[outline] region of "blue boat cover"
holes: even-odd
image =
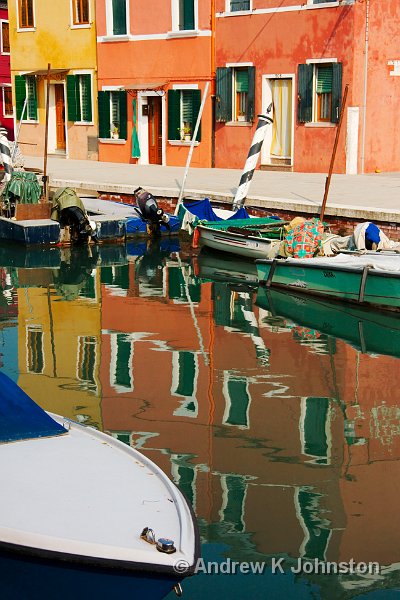
[[[36,438],[55,436],[63,434],[68,431],[55,421],[39,406],[13,381],[4,373],[0,372],[0,443]]]
[[[187,201],[183,203],[184,207],[190,212],[195,215],[201,220],[212,221],[218,221],[225,220],[218,216],[217,216],[212,207],[209,199],[206,198],[202,200],[195,200]],[[241,206],[241,208],[228,218],[227,220],[234,220],[239,219],[250,218],[245,208]]]
[[[146,222],[140,217],[138,216],[126,217],[126,230],[127,234],[147,234],[147,229]],[[179,231],[181,225],[178,217],[173,215],[168,215],[170,219],[169,224],[170,228],[169,229],[163,224],[161,224],[160,230],[162,234],[174,233]]]

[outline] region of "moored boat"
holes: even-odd
[[[301,259],[256,259],[256,264],[259,282],[269,287],[277,287],[295,290],[309,294],[321,295],[326,297],[390,309],[400,310],[400,256],[395,253],[364,252],[360,253],[344,253],[331,257],[324,257]]]
[[[0,502],[0,590],[2,599],[25,599],[94,597],[102,599],[120,596],[162,598],[187,575],[191,574],[198,557],[199,541],[195,519],[188,504],[179,490],[153,462],[132,448],[98,431],[44,411],[4,374],[0,372],[0,459],[2,478],[2,492]]]

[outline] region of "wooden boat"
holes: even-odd
[[[286,222],[271,218],[255,218],[251,219],[238,220],[235,224],[226,221],[218,222],[199,223],[196,228],[199,236],[199,244],[216,250],[254,259],[267,257],[272,244],[279,244],[282,228]]]
[[[400,256],[395,253],[386,253],[371,252],[355,253],[342,253],[333,257],[325,257],[306,259],[262,259],[256,260],[256,264],[259,282],[267,286],[280,287],[310,294],[314,294],[371,306],[378,306],[388,309],[400,310]]]
[[[0,579],[1,597],[5,600],[17,598],[58,598],[67,599],[93,597],[101,600],[116,597],[163,598],[187,575],[192,573],[198,556],[199,540],[194,516],[187,502],[179,490],[153,462],[132,448],[98,431],[44,411],[4,374],[0,372],[0,458],[2,481],[2,491],[0,499]]]
[[[259,286],[256,301],[256,305],[265,310],[269,311],[273,317],[281,316],[293,322],[297,325],[315,330],[321,333],[341,339],[363,353],[383,354],[392,356],[400,357],[400,321],[397,315],[388,311],[379,311],[356,305],[350,305],[321,298],[306,296],[293,291],[281,290]]]

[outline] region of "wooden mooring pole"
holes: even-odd
[[[46,93],[46,104],[45,127],[45,134],[44,157],[44,173],[42,178],[43,182],[43,191],[44,199],[47,203],[48,201],[49,192],[48,187],[47,162],[48,144],[48,132],[49,110],[50,82],[50,77],[51,65],[52,64],[48,63],[47,73],[46,82],[47,80]]]

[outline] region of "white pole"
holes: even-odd
[[[234,199],[233,204],[233,210],[236,211],[242,206],[247,195],[257,162],[260,154],[266,131],[266,126],[271,124],[273,120],[268,114],[272,107],[272,103],[268,108],[265,115],[258,115],[258,123],[246,161]]]
[[[197,134],[200,124],[201,118],[209,88],[209,81],[207,81],[205,87],[195,127],[192,137],[191,144],[187,159],[186,164],[183,180],[175,210],[175,215],[178,215],[179,206],[182,200],[184,188],[192,156]]]

